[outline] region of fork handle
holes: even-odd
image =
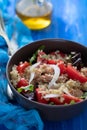
[[[3,37],[6,42],[8,47],[9,54],[11,57],[14,53],[14,51],[10,43],[10,41],[7,36],[7,34],[6,36],[4,32],[4,34],[2,33],[1,32],[0,36]]]

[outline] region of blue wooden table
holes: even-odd
[[[87,12],[86,14],[87,10],[87,1],[85,0],[81,1],[83,0],[66,0],[68,1],[64,0],[60,1],[62,0],[55,1],[57,0],[51,0],[53,4],[53,8],[52,21],[51,25],[47,28],[39,31],[31,31],[32,36],[34,40],[46,38],[62,38],[71,40],[79,42],[84,45],[87,45]]]
[[[37,40],[47,38],[62,38],[75,41],[80,43],[81,44],[85,46],[87,45],[87,0],[61,0],[52,0],[53,5],[52,22],[50,26],[42,30],[36,31],[31,31],[32,38],[33,40]],[[87,111],[82,112],[79,116],[75,117],[72,119],[63,121],[53,122],[44,122],[44,130],[86,130],[87,128]],[[2,124],[0,127],[0,130],[7,130]]]

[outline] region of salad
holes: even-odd
[[[17,91],[26,97],[30,100],[32,100],[36,101],[40,103],[52,105],[59,105],[72,104],[83,101],[84,100],[87,98],[87,68],[84,64],[82,60],[82,57],[80,52],[71,52],[68,54],[66,54],[58,50],[48,53],[44,52],[44,46],[41,46],[32,56],[29,60],[22,62],[24,61],[19,61],[21,62],[17,65],[15,65],[12,67],[12,71],[10,72],[11,78],[11,82]]]

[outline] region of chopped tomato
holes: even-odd
[[[24,63],[20,64],[17,66],[17,70],[19,73],[23,73],[26,67],[28,67],[30,65],[26,60]]]
[[[66,67],[64,63],[64,61],[60,60],[58,60],[57,65],[58,65],[60,69],[60,73],[63,74],[61,73],[66,73]]]
[[[81,102],[83,100],[77,97],[65,94],[64,93],[62,97],[64,98],[64,103],[70,104],[71,101],[77,102]]]
[[[80,102],[83,101],[83,100],[77,97],[68,95],[66,94],[64,94],[60,97],[64,99],[61,99],[64,101],[60,101],[62,100],[58,98],[50,98],[50,101],[53,102],[55,103],[53,104],[59,105],[66,104],[64,103],[70,104],[72,100],[73,101],[76,103],[76,102]]]
[[[68,76],[72,79],[78,80],[82,83],[87,82],[87,77],[84,76],[77,70],[72,66],[70,65],[68,65],[66,69]]]
[[[36,95],[37,101],[41,103],[48,104],[48,102],[52,102],[57,105],[58,105],[62,104],[58,98],[51,98],[47,100],[42,97],[42,94],[39,88],[36,88]]]
[[[51,64],[57,64],[60,69],[60,72],[61,74],[66,72],[66,67],[64,63],[64,61],[60,60],[56,61],[52,59],[50,59],[46,61],[48,62],[46,63]]]
[[[46,104],[49,102],[42,97],[42,93],[40,92],[39,88],[36,88],[36,97],[38,102]]]
[[[50,102],[52,102],[56,105],[62,105],[63,103],[63,101],[62,103],[58,97],[54,97],[56,98],[50,98]]]
[[[60,69],[60,73],[62,74],[66,73],[66,66],[63,64],[58,64],[58,65]]]
[[[62,105],[66,103],[68,104],[72,103],[70,102],[72,101],[76,102],[74,103],[79,102],[83,101],[83,100],[77,97],[65,94],[61,95],[61,97],[59,98],[57,97],[49,98],[49,100],[44,99],[42,96],[42,94],[40,90],[39,89],[38,87],[36,90],[36,97],[38,102],[42,103],[47,104],[51,102],[52,102],[56,105]]]
[[[27,80],[25,78],[21,78],[17,85],[18,88],[21,87],[27,86],[29,84]]]
[[[54,64],[58,63],[54,60],[51,59],[47,60],[47,64]]]

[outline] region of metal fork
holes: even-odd
[[[17,42],[16,44],[15,38],[17,33],[15,32],[12,37],[10,41],[6,33],[5,28],[4,22],[1,11],[0,12],[0,36],[3,37],[6,42],[8,47],[8,53],[10,58],[17,50],[18,48]],[[12,92],[8,84],[7,86],[7,94],[10,100],[14,100],[14,97]]]
[[[18,47],[17,42],[16,44],[15,38],[16,32],[14,33],[10,41],[6,33],[5,28],[4,22],[1,11],[0,12],[0,36],[3,37],[6,42],[6,43],[8,47],[8,52],[9,56],[11,56],[17,51]]]

